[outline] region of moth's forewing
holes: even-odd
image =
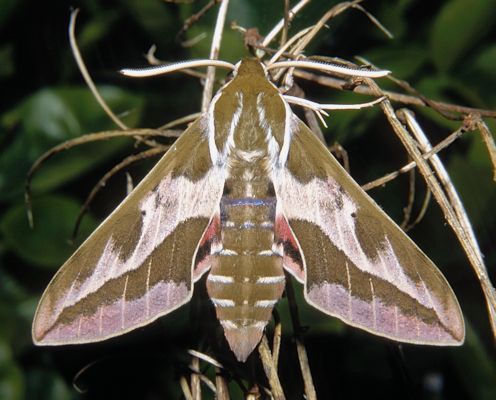
[[[216,215],[223,188],[223,172],[211,163],[207,138],[204,133],[205,121],[199,119],[186,131],[136,188],[81,246],[61,268],[52,280],[43,295],[35,315],[32,334],[35,344],[47,345],[92,342],[119,335],[146,324],[186,303],[192,295],[192,276],[195,265],[200,265],[202,270],[195,273],[195,279],[208,268],[208,251],[201,251],[203,259],[195,259],[199,245],[208,246],[209,239],[204,234],[209,223]]]
[[[296,276],[300,267],[305,270],[305,296],[307,301],[318,309],[347,323],[378,335],[405,342],[439,345],[458,345],[464,341],[464,322],[458,302],[449,285],[438,269],[414,243],[375,203],[351,178],[303,122],[294,117],[293,135],[286,165],[278,170],[274,184],[282,212],[289,222],[294,238],[285,241],[285,249],[292,264],[285,264],[286,268]]]

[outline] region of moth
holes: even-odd
[[[275,305],[283,294],[287,272],[302,284],[306,301],[324,313],[374,334],[402,342],[432,345],[460,345],[464,340],[464,322],[458,302],[445,278],[432,262],[354,181],[310,130],[292,111],[286,99],[269,80],[265,66],[256,59],[245,59],[236,65],[233,79],[216,93],[208,110],[191,125],[135,189],[62,266],[45,290],[35,314],[32,335],[36,345],[61,345],[101,341],[143,326],[187,303],[192,297],[194,284],[206,273],[206,287],[229,346],[239,361],[245,361],[260,341]]]

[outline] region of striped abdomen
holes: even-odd
[[[244,361],[261,339],[264,327],[270,319],[273,307],[281,296],[284,288],[284,275],[282,265],[282,248],[274,242],[274,230],[276,201],[275,197],[259,198],[248,197],[242,198],[234,198],[225,196],[221,201],[220,241],[217,247],[213,249],[211,271],[207,279],[207,291],[216,308],[216,312],[231,348],[239,360]]]

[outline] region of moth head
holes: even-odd
[[[256,58],[245,58],[236,64],[235,67],[234,76],[239,76],[243,77],[244,76],[256,79],[258,77],[267,78],[267,72],[265,66]]]

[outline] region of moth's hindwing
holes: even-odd
[[[218,205],[221,198],[224,178],[220,169],[212,165],[206,137],[203,130],[206,123],[200,119],[184,132],[174,145],[135,189],[81,246],[61,268],[52,280],[43,295],[35,315],[32,334],[36,345],[47,345],[92,342],[119,335],[146,324],[186,303],[191,298],[193,281],[209,268],[209,239],[207,229],[209,222],[218,219]],[[195,265],[202,269],[194,272]],[[199,246],[207,247],[199,251]]]
[[[305,298],[309,303],[325,313],[339,318],[348,324],[388,338],[410,343],[441,345],[460,345],[464,339],[464,323],[458,302],[445,278],[430,260],[413,242],[376,204],[351,178],[303,122],[294,117],[293,132],[287,163],[277,171],[274,184],[281,212],[278,219],[290,223],[282,236],[285,250],[284,262],[285,268],[298,278],[305,273]]]

